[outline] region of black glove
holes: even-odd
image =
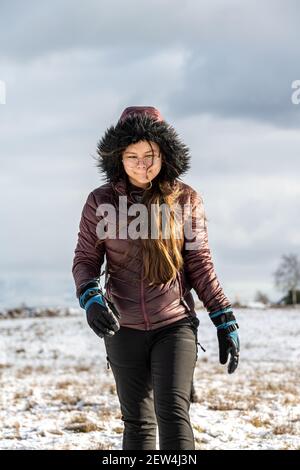
[[[112,336],[120,329],[120,325],[118,319],[120,319],[120,315],[114,306],[103,294],[97,281],[92,281],[87,284],[84,287],[80,292],[79,299],[80,306],[86,310],[87,321],[89,325],[98,336],[102,339],[105,335]]]
[[[219,346],[219,360],[221,364],[226,364],[230,354],[230,359],[228,365],[228,373],[230,374],[234,372],[238,366],[239,360],[240,343],[238,334],[237,330],[239,327],[233,314],[231,307],[228,307],[221,310],[215,311],[210,313],[209,315],[212,321],[217,328],[217,334]]]

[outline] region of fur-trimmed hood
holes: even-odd
[[[99,169],[100,173],[105,175],[106,181],[115,183],[120,180],[126,180],[126,175],[121,158],[122,152],[131,144],[143,140],[152,141],[158,144],[164,157],[161,170],[157,177],[161,181],[167,181],[172,184],[176,179],[180,177],[188,171],[190,167],[190,156],[189,149],[181,140],[175,129],[162,118],[158,119],[153,113],[141,112],[139,107],[125,108],[130,109],[130,113],[122,119],[124,112],[115,126],[111,125],[107,130],[97,145],[97,161],[96,165]],[[150,109],[150,107],[142,109]]]

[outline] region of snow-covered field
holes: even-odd
[[[1,399],[0,406],[0,449],[121,449],[123,425],[121,420],[112,372],[106,368],[104,343],[88,327],[82,309],[76,315],[68,317],[0,320],[1,347],[0,360]],[[300,353],[300,311],[291,309],[272,309],[268,310],[234,309],[240,326],[241,350],[240,366],[233,375],[228,375],[224,366],[218,364],[217,342],[215,328],[203,309],[198,314],[200,319],[199,340],[206,350],[205,354],[199,347],[197,366],[195,372],[195,384],[199,399],[198,403],[191,403],[190,413],[197,449],[300,449],[300,384],[299,375]]]

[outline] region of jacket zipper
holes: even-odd
[[[150,326],[148,318],[146,312],[145,308],[144,295],[143,277],[143,265],[142,263],[141,276],[140,292],[141,294],[141,306],[145,322],[146,326],[146,330],[150,330]]]
[[[144,296],[143,277],[143,265],[142,263],[141,274],[140,289],[141,303],[141,307],[145,323],[146,327],[146,330],[150,330],[150,325],[146,312],[145,307]],[[127,195],[131,201],[132,202],[136,202],[131,199],[131,193],[128,195]],[[122,196],[123,194],[123,192],[118,190],[118,188],[116,188],[117,192],[119,192]]]
[[[110,273],[109,275],[108,273],[106,282],[105,286],[105,290],[108,298],[111,299],[111,292],[109,282]]]

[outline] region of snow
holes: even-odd
[[[251,301],[246,304],[246,305],[248,308],[263,309],[267,308],[268,306],[265,304],[261,302],[257,301]]]
[[[106,367],[106,355],[103,341],[92,332],[86,322],[83,310],[79,309],[69,316],[7,319],[0,320],[1,340],[0,363],[1,393],[0,398],[0,449],[121,449],[123,426],[112,371]],[[197,449],[300,449],[300,385],[298,372],[300,356],[300,310],[287,309],[234,309],[240,328],[241,350],[240,365],[233,375],[226,374],[226,366],[219,365],[216,331],[205,310],[199,310],[199,340],[206,350],[205,354],[199,346],[198,359],[194,376],[199,402],[191,404],[190,413]]]

